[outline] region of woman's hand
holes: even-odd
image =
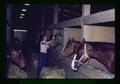
[[[48,44],[52,42],[52,40],[45,43],[47,43]]]

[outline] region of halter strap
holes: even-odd
[[[74,67],[75,65],[77,55],[75,54],[72,61],[71,66],[71,67],[73,70],[77,70],[78,69]]]
[[[84,53],[79,60],[78,60],[80,64],[87,64],[88,62],[88,61],[85,63],[84,63],[80,61],[84,58],[88,58],[89,60],[89,57],[86,51],[86,44],[84,44]]]

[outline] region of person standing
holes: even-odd
[[[47,41],[47,36],[44,36],[42,41],[40,43],[40,56],[38,57],[38,61],[37,74],[37,78],[39,78],[42,67],[45,65],[46,61],[47,54],[47,50],[49,46],[49,43],[53,42],[52,41],[51,39],[51,41]]]

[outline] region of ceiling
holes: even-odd
[[[42,20],[40,19],[45,18],[45,22],[44,26],[48,25],[53,23],[53,15],[54,15],[53,13],[54,5],[46,5],[48,4],[44,5],[46,4],[42,5],[44,4],[38,5],[33,5],[35,4],[28,6],[23,5],[25,4],[12,4],[11,16],[12,24],[11,24],[13,28],[20,29],[34,29],[39,30],[42,26],[41,24]],[[58,14],[58,22],[60,22],[66,20],[71,19],[82,16],[82,5],[78,4],[63,4],[61,5],[62,4],[58,5],[59,9]],[[106,10],[114,8],[114,6],[112,5],[91,5],[91,14]],[[114,26],[114,22],[106,22],[108,23],[94,24],[95,25],[110,26]],[[24,18],[19,18],[21,13],[24,13],[25,14]],[[25,12],[23,12],[20,10],[24,8],[28,10]],[[42,17],[42,13],[44,16],[46,17]],[[44,11],[43,13],[41,12]]]

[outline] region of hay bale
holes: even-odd
[[[8,72],[8,78],[27,78],[27,73],[19,68],[19,67],[13,64],[10,64]]]
[[[41,72],[41,78],[52,78],[57,79],[55,78],[60,79],[65,78],[65,73],[64,69],[59,69],[55,67],[53,68],[49,68],[45,67],[47,68],[44,67]]]

